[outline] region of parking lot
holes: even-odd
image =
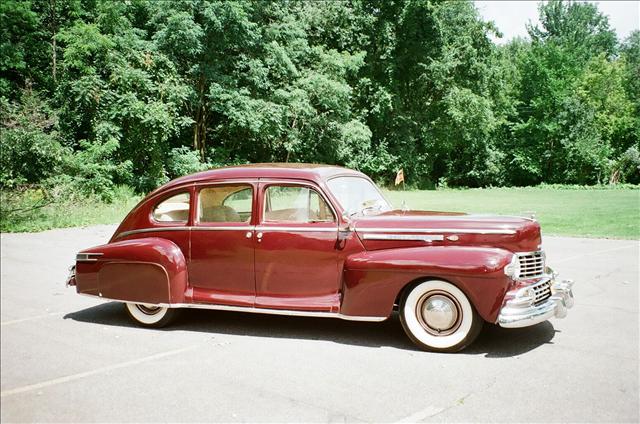
[[[77,295],[74,289],[63,287],[67,271],[79,249],[107,242],[115,226],[100,226],[87,228],[62,229],[33,234],[1,234],[1,422],[106,422],[193,421],[416,422],[420,421],[547,422],[639,422],[639,241],[544,237],[549,264],[566,277],[575,279],[574,294],[577,302],[566,319],[545,322],[530,328],[507,330],[487,325],[476,343],[459,354],[436,354],[417,351],[403,332],[397,316],[379,324],[316,318],[300,318],[195,310],[186,311],[172,327],[158,331],[135,327],[125,314],[122,305]]]

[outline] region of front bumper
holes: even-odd
[[[515,292],[522,289],[522,286],[507,293],[505,302],[499,313],[497,324],[503,327],[510,328],[517,328],[531,326],[547,320],[551,318],[564,318],[567,314],[567,310],[572,307],[574,303],[573,294],[571,289],[573,284],[573,280],[557,280],[557,274],[542,278],[549,283],[552,295],[542,302],[537,304],[524,302],[515,298]]]

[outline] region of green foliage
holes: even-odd
[[[632,146],[622,154],[618,160],[613,162],[612,170],[613,169],[610,181],[612,183],[617,183],[621,182],[625,183],[640,184],[640,151],[634,146]]]
[[[608,18],[598,11],[597,5],[591,3],[555,0],[539,4],[541,27],[531,26],[527,29],[534,43],[547,43],[571,50],[574,63],[585,62],[595,55],[604,54],[609,57],[616,53],[617,41],[615,33],[609,26]]]
[[[614,57],[617,47],[615,35],[608,25],[607,18],[592,4],[553,1],[540,6],[541,26],[529,28],[532,43],[506,47],[507,54],[516,65],[513,96],[517,99],[516,110],[503,124],[501,131],[505,139],[502,144],[510,149],[505,151],[507,182],[517,185],[537,184],[541,182],[592,184],[610,180],[611,161],[631,145],[638,143],[638,133],[634,132],[635,112],[625,82],[625,61]]]
[[[23,193],[26,187],[48,193],[55,186],[65,193],[112,201],[120,184],[144,193],[174,177],[214,166],[252,162],[325,162],[359,169],[386,185],[402,167],[409,187],[435,187],[640,182],[636,164],[640,143],[640,31],[620,43],[596,4],[554,0],[540,4],[540,25],[528,27],[530,40],[516,39],[503,46],[494,45],[490,36],[499,35],[493,24],[482,20],[471,1],[375,0],[277,2],[184,0],[114,2],[109,0],[29,1],[6,0],[0,3],[0,103],[2,117],[0,187]]]
[[[27,65],[30,45],[32,41],[32,35],[37,26],[37,14],[31,8],[29,3],[16,0],[8,0],[0,3],[0,15],[2,23],[0,30],[0,96],[9,97],[18,85],[25,85],[25,79],[29,74]]]
[[[171,148],[167,161],[167,169],[168,177],[172,179],[182,176],[205,170],[209,168],[209,164],[201,162],[197,152],[187,147]]]
[[[125,186],[118,186],[114,188],[111,200],[106,202],[99,198],[77,194],[58,187],[47,188],[23,188],[19,190],[10,190],[0,189],[0,232],[27,232],[40,231],[55,228],[101,224],[114,224],[120,222],[126,215],[140,200],[140,196],[134,194],[130,188]]]
[[[24,91],[19,101],[11,102],[4,98],[0,98],[0,187],[14,187],[21,185],[38,183],[57,174],[60,170],[68,151],[61,144],[57,128],[57,116],[37,94],[29,91]]]

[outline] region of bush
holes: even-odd
[[[197,152],[185,146],[177,148],[174,148],[169,152],[166,169],[169,178],[172,179],[182,176],[205,170],[211,167],[209,163],[201,161]]]
[[[117,181],[128,181],[131,177],[131,161],[126,161],[116,165],[112,159],[112,155],[119,145],[114,139],[103,142],[97,141],[90,143],[83,140],[81,143],[82,149],[65,158],[64,173],[44,183],[48,185],[60,185],[67,186],[67,192],[81,193],[86,196],[97,196],[102,200],[108,202],[112,201]]]
[[[625,151],[618,160],[614,162],[612,173],[610,179],[610,184],[625,183],[637,184],[640,183],[640,153],[636,147],[631,147]]]
[[[0,187],[13,187],[24,184],[36,184],[58,173],[65,157],[69,154],[69,149],[62,147],[57,130],[57,117],[49,108],[47,104],[40,99],[36,93],[26,90],[18,103],[10,102],[4,98],[0,99],[0,119],[2,131],[0,131]]]

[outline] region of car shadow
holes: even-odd
[[[377,323],[349,321],[327,318],[297,317],[209,310],[185,309],[171,326],[154,331],[188,331],[218,334],[243,335],[257,337],[320,340],[326,340],[336,343],[369,347],[388,347],[406,350],[418,350],[405,335],[397,313],[385,321]],[[460,353],[473,355],[484,354],[485,357],[496,358],[512,357],[526,353],[544,344],[551,343],[556,331],[550,323],[547,321],[534,326],[518,329],[507,329],[487,324],[476,341]],[[120,302],[109,302],[66,314],[64,318],[80,322],[112,326],[129,327],[137,327],[126,314]]]

